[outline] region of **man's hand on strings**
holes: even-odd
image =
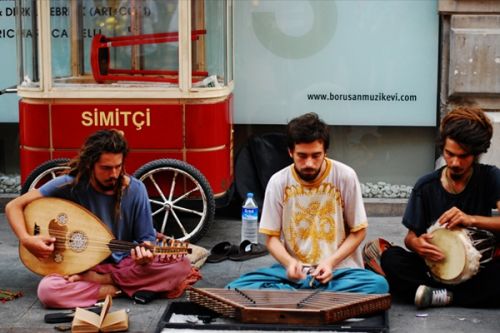
[[[300,261],[296,260],[292,260],[292,262],[288,265],[287,270],[287,275],[289,279],[294,280],[300,280],[306,278],[306,274],[303,270],[303,265]]]
[[[330,264],[321,261],[311,274],[312,277],[316,280],[322,284],[325,284],[332,280],[333,276],[333,272]]]
[[[40,235],[30,236],[26,237],[21,240],[21,244],[31,253],[36,257],[40,259],[47,259],[53,252],[55,248],[54,244],[56,241],[55,237]]]
[[[145,265],[150,263],[153,261],[154,257],[153,253],[148,249],[145,246],[139,245],[132,249],[131,250],[131,256],[135,263],[139,265]],[[147,243],[144,245],[148,245]]]

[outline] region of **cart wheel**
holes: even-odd
[[[201,172],[186,162],[173,159],[160,159],[146,163],[135,172],[134,176],[143,182],[147,189],[152,210],[153,222],[157,231],[179,240],[195,243],[208,231],[214,217],[215,209],[215,200],[210,185]]]
[[[69,169],[68,163],[70,159],[64,158],[60,158],[58,159],[49,160],[41,164],[36,168],[32,171],[26,179],[21,189],[21,195],[29,191],[29,190],[36,189],[40,187],[48,181],[62,174],[63,171]]]

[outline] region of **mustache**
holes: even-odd
[[[463,170],[455,167],[456,168],[450,168],[449,177],[454,180],[458,180],[462,178],[464,176],[463,174]]]

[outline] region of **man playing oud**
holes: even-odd
[[[128,145],[121,131],[113,130],[100,130],[89,136],[77,157],[71,160],[69,173],[51,180],[38,189],[32,190],[10,201],[6,207],[6,216],[21,245],[36,257],[42,259],[50,257],[54,253],[56,238],[44,235],[30,235],[27,230],[23,212],[25,207],[34,200],[41,197],[55,197],[70,200],[90,210],[109,228],[117,240],[138,243],[130,252],[113,253],[108,259],[89,270],[80,274],[65,276],[51,274],[44,277],[38,287],[38,297],[46,307],[57,308],[69,308],[90,306],[110,295],[116,295],[119,290],[130,296],[139,291],[149,291],[163,294],[167,297],[179,297],[186,287],[201,278],[198,272],[194,270],[186,257],[169,260],[155,260],[151,251],[145,246],[139,245],[156,240],[156,232],[153,226],[150,206],[145,186],[142,182],[125,174],[124,165],[128,150]]]

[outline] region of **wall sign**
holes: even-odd
[[[330,124],[351,125],[435,126],[436,116],[438,49],[438,22],[437,2],[433,0],[375,1],[298,0],[293,2],[272,0],[235,1],[235,58],[236,65],[235,88],[235,122],[242,124],[284,124],[290,119],[305,112],[314,111]]]

